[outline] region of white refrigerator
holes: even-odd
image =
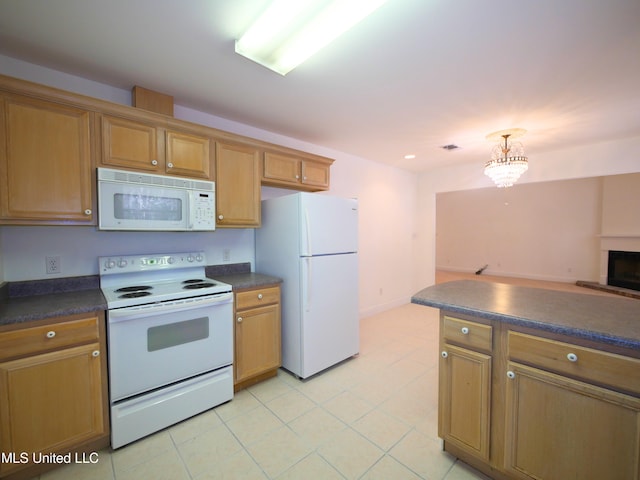
[[[306,378],[359,353],[358,282],[358,200],[311,193],[298,193],[262,201],[262,227],[256,230],[256,272],[282,277],[282,366],[300,378]]]

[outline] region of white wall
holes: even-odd
[[[620,175],[605,177],[603,184],[603,208],[601,233],[608,235],[633,235],[640,238],[640,174],[635,174],[631,175]]]
[[[176,105],[173,110],[176,117],[204,125],[336,159],[331,170],[331,195],[359,198],[360,212],[359,224],[360,234],[359,255],[360,267],[360,313],[365,315],[407,302],[412,294],[413,248],[417,202],[417,175],[389,166],[270,132]],[[0,226],[0,268],[0,280],[11,281],[52,277],[44,272],[44,256],[61,255],[62,276],[97,274],[97,257],[102,255],[199,249],[206,250],[210,263],[222,263],[222,249],[232,249],[232,262],[254,262],[254,235],[251,229],[219,230],[207,233],[150,233],[98,232],[94,227],[32,227]],[[118,103],[130,105],[130,92],[0,55],[0,73]],[[263,188],[264,197],[291,193],[285,190]]]
[[[467,272],[473,272],[488,263],[487,274],[568,282],[579,280],[594,281],[599,280],[601,206],[602,202],[602,177],[520,184],[508,189],[488,188],[440,193],[436,197],[436,265],[438,269]]]
[[[535,154],[532,150],[529,154],[529,171],[524,174],[518,184],[547,181],[601,176],[640,172],[640,136],[573,148],[559,151]],[[483,163],[480,159],[477,165],[463,165],[440,169],[421,174],[419,180],[418,218],[419,246],[417,250],[414,288],[418,290],[435,282],[436,252],[435,232],[436,220],[436,193],[491,187],[491,182],[482,172]]]

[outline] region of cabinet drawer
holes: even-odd
[[[277,303],[280,301],[280,288],[276,286],[274,287],[269,287],[250,290],[236,293],[235,298],[236,306],[236,310],[240,310]]]
[[[462,345],[479,349],[490,351],[492,350],[492,326],[446,316],[445,315],[443,323],[443,337],[447,340]]]
[[[517,332],[510,331],[508,335],[508,354],[510,359],[515,360],[553,371],[596,383],[621,389],[640,395],[640,360],[598,350],[534,336]]]
[[[72,345],[96,341],[99,334],[97,317],[90,317],[81,319],[27,328],[0,333],[0,359],[4,359],[51,350]]]

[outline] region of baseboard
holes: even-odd
[[[393,301],[371,307],[360,311],[359,314],[359,318],[362,319],[385,311],[390,309],[404,305],[410,303],[411,297],[400,298]]]
[[[480,274],[484,276],[507,277],[541,281],[545,281],[563,283],[574,283],[580,279],[576,277],[566,277],[549,275],[533,274],[524,274],[515,272],[501,271],[497,271],[490,268],[490,266]],[[472,270],[468,268],[450,267],[443,268],[437,267],[436,271],[459,273],[474,274],[476,270]]]

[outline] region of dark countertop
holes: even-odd
[[[267,285],[272,285],[282,283],[282,279],[273,276],[256,273],[252,273],[250,263],[243,263],[239,264],[207,266],[206,273],[207,277],[232,285],[233,290],[261,287]]]
[[[282,283],[282,279],[268,275],[256,273],[241,273],[239,274],[232,274],[211,276],[209,277],[231,285],[232,285],[234,291],[242,289],[255,288]]]
[[[99,287],[99,278],[96,274],[91,276],[4,283],[0,285],[0,327],[52,317],[56,317],[98,311],[107,309],[107,303]],[[206,267],[206,276],[230,284],[234,290],[259,287],[266,285],[278,284],[282,282],[280,278],[251,272],[249,263],[224,265]]]
[[[106,310],[107,306],[106,301],[100,289],[92,289],[42,294],[30,296],[10,297],[0,304],[0,326],[27,322],[51,317],[55,317]]]
[[[633,349],[640,350],[640,300],[525,287],[497,283],[469,280],[461,280],[439,284],[423,289],[412,297],[412,303],[439,308],[448,312],[465,314],[487,319],[534,328]]]

